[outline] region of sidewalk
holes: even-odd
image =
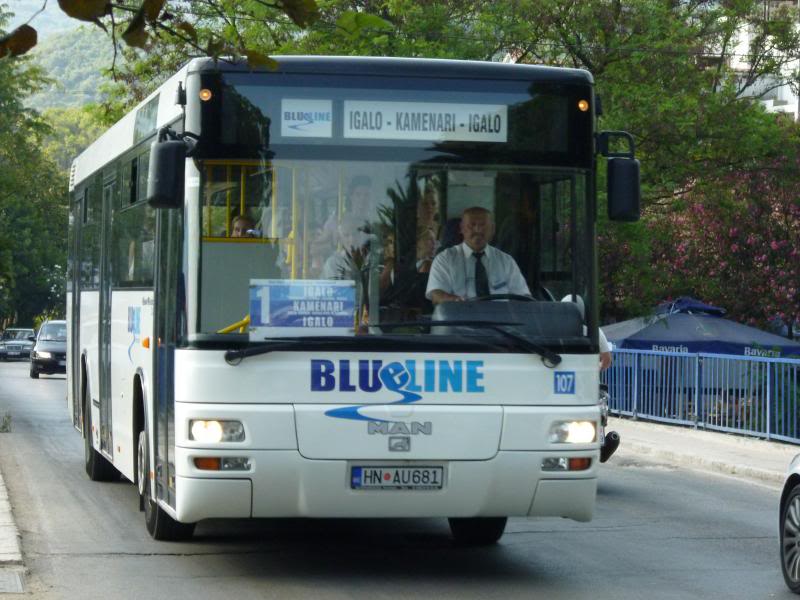
[[[0,472],[0,567],[10,565],[22,565],[22,558],[20,548],[18,531],[12,515],[10,503],[5,485],[2,476]],[[0,591],[2,591],[2,585],[0,585]]]
[[[800,453],[800,446],[722,433],[672,425],[663,425],[641,420],[610,418],[607,430],[616,430],[621,436],[620,448],[617,452],[618,456],[649,457],[678,466],[717,472],[771,484],[782,484],[788,467],[794,456]]]

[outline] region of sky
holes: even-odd
[[[5,4],[8,10],[15,13],[6,29],[11,30],[26,22],[46,4],[45,10],[34,18],[30,23],[37,31],[41,40],[56,32],[71,29],[75,29],[80,26],[80,22],[70,18],[63,13],[58,6],[57,0],[0,0],[0,3]]]

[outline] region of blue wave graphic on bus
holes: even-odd
[[[483,361],[470,361],[454,360],[395,361],[384,364],[382,360],[339,360],[338,364],[331,360],[313,359],[311,363],[311,392],[356,392],[375,393],[384,389],[399,395],[399,399],[388,404],[411,404],[424,398],[421,392],[437,392],[441,393],[456,392],[483,393]],[[355,420],[376,421],[382,420],[362,415],[359,410],[371,404],[359,404],[326,411],[325,416]]]
[[[130,363],[133,364],[132,349],[139,339],[141,327],[141,307],[130,306],[128,309],[128,318],[127,331],[133,336],[127,352]]]

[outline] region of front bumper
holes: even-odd
[[[490,461],[411,461],[402,464],[427,464],[443,466],[447,474],[442,490],[352,490],[349,485],[351,465],[387,464],[391,461],[310,460],[303,457],[296,451],[215,451],[218,456],[248,456],[252,465],[247,473],[217,473],[212,477],[194,468],[193,457],[210,455],[208,450],[176,448],[176,518],[185,523],[210,518],[319,517],[324,518],[531,516],[565,517],[579,521],[591,521],[596,496],[598,455],[596,451],[573,452],[571,456],[587,456],[593,459],[591,468],[585,471],[566,473],[541,472],[541,465],[544,458],[565,452],[500,452]]]
[[[273,404],[207,404],[175,402],[175,506],[166,510],[182,523],[211,518],[250,518],[297,517],[344,518],[542,516],[564,517],[579,521],[591,520],[595,501],[599,463],[599,443],[569,446],[548,443],[547,433],[552,421],[567,418],[600,420],[597,406],[556,407],[540,406],[502,406],[503,420],[490,455],[475,457],[464,451],[473,445],[476,430],[467,428],[453,444],[425,449],[423,441],[416,438],[403,458],[388,452],[387,439],[378,436],[373,440],[386,454],[372,456],[362,440],[350,441],[340,435],[347,422],[334,422],[319,432],[332,446],[327,456],[312,455],[320,450],[306,441],[313,429],[298,417],[309,405]],[[350,488],[353,466],[442,466],[444,485],[440,490],[367,490]],[[190,419],[225,419],[243,422],[246,432],[245,441],[221,443],[210,448],[188,438]],[[212,471],[197,469],[195,458],[245,458],[250,466],[243,471]],[[591,458],[589,468],[572,471],[542,471],[544,458]],[[431,415],[430,406],[416,406],[410,420],[426,420]],[[451,405],[452,414],[464,416],[466,407]],[[370,437],[364,423],[361,437]]]
[[[66,373],[66,358],[42,358],[38,357],[36,358],[31,358],[31,368],[36,371],[47,374],[62,373]]]
[[[0,348],[0,360],[25,360],[29,359],[31,350],[28,348],[16,348],[12,349],[4,348]]]

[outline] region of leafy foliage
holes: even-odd
[[[64,205],[66,182],[53,163],[47,160],[41,151],[42,140],[49,130],[38,114],[23,106],[23,98],[40,88],[44,81],[39,69],[27,60],[0,60],[0,326],[11,323],[30,324],[36,314],[64,306],[62,269],[65,263],[66,213]],[[0,12],[0,24],[7,18]]]
[[[783,160],[767,168],[753,172],[731,174],[720,178],[717,186],[708,186],[702,195],[697,193],[690,194],[685,207],[670,214],[664,223],[651,226],[661,230],[654,246],[654,262],[661,285],[677,294],[695,294],[710,302],[727,308],[731,317],[766,328],[776,316],[787,325],[800,321],[800,204],[793,181],[797,179],[800,163],[796,158]]]
[[[25,99],[26,105],[41,111],[54,107],[78,107],[89,103],[96,104],[104,100],[101,88],[107,81],[106,73],[112,61],[114,52],[104,33],[94,27],[82,26],[77,29],[54,34],[42,41],[30,54],[31,58],[51,80],[38,92]]]
[[[75,19],[96,25],[110,35],[114,41],[121,40],[130,47],[150,50],[162,45],[179,44],[197,54],[206,54],[214,57],[229,56],[244,56],[250,53],[259,54],[260,48],[250,45],[240,30],[247,28],[246,21],[263,25],[272,22],[285,26],[290,24],[296,28],[307,27],[318,18],[318,9],[314,0],[247,0],[239,2],[230,2],[226,0],[197,0],[193,2],[178,0],[121,0],[112,3],[106,0],[58,0],[58,5],[65,14]],[[15,48],[16,54],[23,54],[35,44],[35,30],[27,24],[7,35],[6,45]],[[29,38],[34,33],[33,45]],[[0,49],[3,42],[0,38]]]
[[[82,108],[52,108],[43,112],[43,118],[50,126],[50,131],[42,140],[42,150],[44,157],[55,165],[62,173],[62,177],[68,177],[69,170],[73,159],[85,149],[102,134],[104,128],[94,114],[95,107],[89,105]]]

